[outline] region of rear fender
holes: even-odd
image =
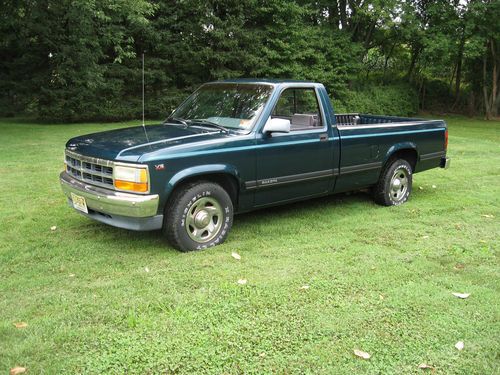
[[[414,161],[418,161],[419,156],[416,144],[412,142],[402,142],[394,145],[390,147],[384,157],[383,162],[382,160],[382,165],[385,165],[390,158],[399,151],[406,150],[411,150],[415,151],[416,155],[416,160]]]

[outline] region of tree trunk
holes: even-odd
[[[340,0],[339,3],[339,11],[341,28],[343,29],[347,29],[347,25],[346,20],[347,19],[346,12],[346,0]]]
[[[450,94],[452,91],[453,83],[455,76],[457,68],[457,64],[456,61],[452,71],[452,75],[449,83],[449,88]]]
[[[412,50],[412,56],[410,66],[406,75],[408,81],[410,81],[418,59],[421,49],[420,47],[413,47]]]
[[[490,109],[492,117],[498,117],[498,107],[497,92],[498,88],[497,65],[497,60],[495,48],[495,41],[491,38],[490,42],[492,57],[492,62],[493,66],[492,71],[492,83],[491,100]]]
[[[486,75],[487,67],[487,54],[486,51],[483,57],[483,97],[485,108],[485,117],[487,120],[491,119],[490,99],[488,95],[487,80],[487,73]]]
[[[374,20],[370,25],[367,35],[365,39],[364,46],[367,50],[370,45],[374,29],[375,29],[376,23]]]
[[[360,19],[356,17],[359,4],[356,3],[350,0],[349,0],[348,4],[350,11],[350,15],[348,25],[349,29],[351,32],[351,40],[356,42],[357,40],[358,42],[358,34],[360,29],[362,25],[360,27]]]
[[[459,102],[460,96],[460,86],[461,82],[462,64],[463,56],[465,41],[465,25],[462,30],[462,33],[460,41],[459,50],[457,55],[456,68],[455,91],[454,95],[455,99],[452,109],[455,109]]]
[[[336,29],[338,30],[340,27],[339,9],[337,1],[334,1],[330,9],[331,19],[332,24],[334,24]]]
[[[385,58],[384,66],[383,71],[383,79],[384,85],[386,82],[386,74],[388,62],[392,55],[394,49],[396,45],[396,41],[391,47],[391,48],[388,54]]]

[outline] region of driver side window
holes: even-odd
[[[272,113],[272,118],[281,118],[290,120],[291,126],[291,131],[319,128],[322,128],[322,123],[320,111],[315,90],[312,88],[291,88],[283,91]]]

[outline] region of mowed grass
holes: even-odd
[[[414,175],[414,192],[409,202],[401,207],[386,208],[375,205],[366,193],[335,196],[237,216],[227,243],[203,252],[179,253],[167,245],[159,232],[139,233],[109,227],[78,215],[68,206],[59,186],[58,175],[62,168],[64,141],[73,136],[132,124],[41,125],[3,120],[0,127],[0,374],[16,366],[26,367],[31,374],[106,373],[247,373],[400,374],[425,373],[417,367],[423,362],[435,368],[437,374],[498,374],[500,370],[500,274],[499,269],[500,123],[447,117],[450,131],[449,154],[453,162],[450,170],[437,169]],[[354,348],[371,353],[369,361],[353,356]],[[471,293],[468,299],[455,298],[451,292]],[[466,344],[461,352],[454,347],[459,340]],[[15,328],[15,322],[27,322],[27,328]],[[230,255],[233,251],[242,255],[239,262]],[[238,285],[239,278],[249,280],[246,285]]]

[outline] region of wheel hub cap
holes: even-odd
[[[210,216],[204,209],[196,214],[194,222],[195,222],[196,227],[200,229],[205,227],[208,225],[210,221]]]
[[[187,213],[185,223],[185,229],[189,237],[194,241],[200,243],[205,243],[214,239],[219,233],[222,227],[223,221],[223,211],[221,206],[215,198],[209,197],[203,197],[198,199],[192,204]]]
[[[395,179],[392,184],[393,191],[394,190],[398,190],[399,189],[401,185],[401,181],[399,179]]]
[[[394,173],[390,183],[390,189],[389,194],[392,201],[397,202],[403,199],[406,194],[408,190],[408,171],[404,168],[398,168]]]

